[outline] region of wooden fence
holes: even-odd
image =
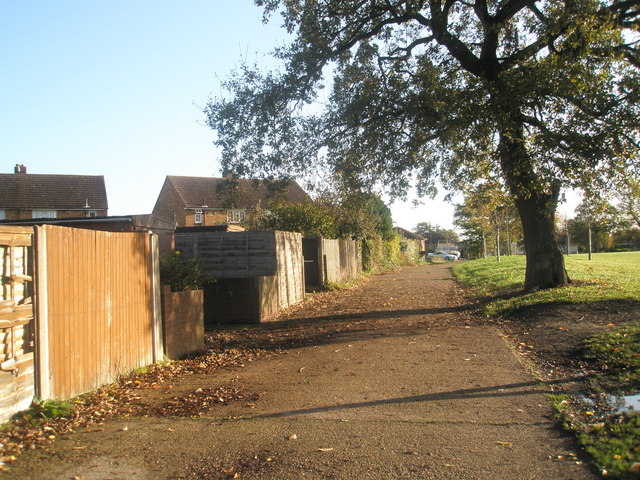
[[[185,257],[198,259],[206,273],[214,278],[242,278],[262,276],[271,276],[277,274],[276,233],[272,231],[262,232],[219,232],[199,231],[194,229],[194,232],[175,232],[175,246]]]
[[[37,297],[38,395],[44,399],[73,397],[115,380],[119,375],[162,358],[161,320],[156,237],[145,232],[133,233],[113,233],[52,226],[36,227],[37,243]]]
[[[33,274],[33,228],[2,226],[0,230],[0,421],[5,420],[15,413],[28,407],[34,395],[34,347]]]
[[[302,236],[298,233],[276,231],[258,232],[211,232],[195,230],[191,232],[175,232],[175,245],[184,257],[198,259],[205,273],[216,279],[215,285],[205,287],[204,310],[206,324],[257,322],[264,321],[279,311],[304,300],[304,269],[302,251]]]
[[[162,286],[162,306],[164,353],[170,359],[178,359],[204,349],[204,324],[203,301],[203,290],[198,290],[171,292],[171,286]]]
[[[362,268],[359,245],[356,240],[336,239],[327,239],[315,236],[303,238],[303,246],[305,269],[305,283],[307,288],[315,288],[323,286],[326,282],[335,283],[342,283],[361,274]]]

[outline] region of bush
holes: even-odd
[[[160,280],[162,285],[171,285],[171,290],[175,292],[179,291],[196,290],[202,289],[207,284],[214,281],[203,271],[198,260],[190,258],[184,258],[179,250],[175,250],[170,253],[163,256],[160,262]]]
[[[363,271],[380,271],[389,270],[404,265],[414,265],[418,263],[419,248],[416,242],[402,239],[399,235],[395,235],[386,240],[379,236],[371,236],[361,241]]]

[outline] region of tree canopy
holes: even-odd
[[[542,288],[565,284],[568,280],[556,238],[554,217],[561,187],[600,182],[634,161],[638,149],[640,56],[636,44],[640,11],[635,0],[299,0],[255,0],[265,11],[265,21],[278,12],[294,41],[274,52],[284,68],[276,72],[262,72],[244,64],[225,82],[228,96],[211,101],[206,110],[209,124],[217,133],[217,144],[222,147],[222,164],[241,175],[300,176],[325,172],[354,189],[380,188],[400,197],[414,184],[420,194],[433,193],[437,178],[450,188],[461,188],[489,176],[499,175],[513,198],[522,222],[527,256],[526,288]]]
[[[393,223],[390,209],[384,203],[377,195],[370,194],[352,193],[345,195],[326,192],[311,203],[297,204],[282,202],[277,202],[269,206],[268,210],[260,211],[252,225],[248,225],[251,229],[262,230],[282,230],[296,232],[306,235],[318,235],[328,238],[364,239],[373,236],[379,236],[386,241],[393,236]]]
[[[414,227],[413,232],[428,239],[429,243],[429,248],[432,250],[436,249],[438,242],[454,243],[458,243],[460,239],[457,233],[453,230],[444,228],[438,225],[432,224],[428,222],[420,222]]]

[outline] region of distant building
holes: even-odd
[[[306,192],[295,182],[283,185],[275,181],[225,178],[173,176],[167,176],[153,210],[153,216],[172,222],[178,227],[201,227],[217,225],[241,225],[251,218],[258,208],[268,209],[270,202],[280,200],[292,203],[306,203],[312,201]]]
[[[0,220],[48,219],[85,217],[87,218],[108,216],[108,205],[104,176],[29,174],[25,165],[16,165],[13,174],[0,174]]]
[[[397,233],[404,238],[413,240],[419,243],[421,253],[422,252],[426,252],[429,248],[429,243],[428,239],[420,235],[405,229],[401,227],[393,227],[393,231]]]

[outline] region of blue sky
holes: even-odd
[[[212,143],[215,134],[205,125],[202,110],[209,98],[220,95],[220,82],[242,59],[267,66],[272,65],[268,55],[275,45],[285,43],[286,35],[276,20],[267,25],[262,24],[262,12],[249,0],[185,0],[180,2],[161,0],[111,0],[107,2],[92,0],[0,0],[0,173],[12,173],[15,163],[25,164],[31,173],[105,175],[111,215],[150,213],[166,175],[219,176],[218,153]],[[441,201],[431,201],[417,209],[403,202],[391,206],[397,225],[410,229],[423,220],[451,228],[453,207]]]

